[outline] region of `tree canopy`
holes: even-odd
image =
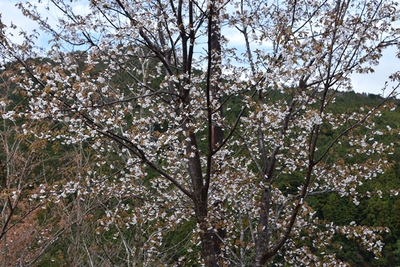
[[[71,266],[266,266],[347,266],[350,257],[340,252],[342,240],[350,240],[378,259],[381,255],[383,246],[382,238],[390,230],[387,223],[373,217],[362,220],[351,217],[364,198],[376,196],[382,203],[366,203],[365,211],[387,205],[386,211],[399,209],[399,205],[380,198],[382,191],[370,183],[390,169],[395,171],[393,157],[398,135],[399,119],[387,120],[398,106],[399,73],[387,74],[394,87],[385,86],[385,97],[371,97],[371,104],[361,105],[357,97],[342,98],[343,92],[352,89],[351,74],[370,73],[379,62],[384,48],[400,45],[398,1],[324,0],[271,1],[223,0],[199,1],[189,0],[163,1],[90,0],[85,15],[74,10],[74,1],[52,0],[47,3],[49,10],[56,9],[57,24],[51,23],[36,8],[32,1],[18,4],[24,15],[39,23],[42,32],[52,37],[47,47],[39,48],[35,42],[35,35],[24,34],[25,42],[15,45],[7,34],[7,27],[1,22],[2,94],[0,104],[3,125],[1,137],[5,151],[1,156],[2,228],[0,236],[4,240],[3,251],[11,248],[5,237],[14,238],[10,229],[22,232],[19,222],[35,217],[37,235],[23,241],[31,248],[17,259],[27,265],[54,261]],[[391,180],[394,188],[383,188],[389,198],[398,194],[398,177]],[[230,46],[231,38],[240,38],[243,49]],[[46,252],[61,253],[57,258]],[[350,102],[338,105],[343,98]],[[77,246],[65,246],[69,241]],[[391,223],[398,225],[398,218]]]

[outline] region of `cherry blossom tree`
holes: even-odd
[[[363,226],[352,223],[346,226],[336,225],[317,217],[306,197],[333,192],[351,198],[356,206],[359,201],[358,186],[382,173],[391,164],[384,157],[395,145],[376,142],[376,136],[393,133],[392,129],[376,129],[372,117],[380,115],[381,109],[394,107],[389,100],[398,94],[397,88],[384,88],[387,96],[377,107],[365,107],[343,114],[335,114],[331,108],[339,91],[352,89],[351,73],[372,73],[386,47],[397,45],[399,36],[399,14],[397,1],[322,0],[318,1],[226,1],[222,0],[200,1],[155,1],[91,0],[85,14],[76,9],[77,1],[52,0],[48,2],[49,10],[56,9],[57,26],[48,21],[31,2],[18,4],[23,13],[41,25],[41,30],[52,37],[44,55],[35,45],[34,36],[24,33],[27,41],[15,46],[7,37],[5,28],[1,41],[3,57],[18,63],[22,72],[15,81],[25,100],[16,111],[4,113],[2,118],[55,123],[53,128],[32,129],[25,123],[22,130],[38,138],[76,149],[77,158],[90,151],[90,160],[56,188],[48,187],[42,197],[52,202],[62,201],[72,195],[83,201],[98,199],[104,213],[98,220],[97,232],[114,231],[125,251],[125,263],[131,266],[170,264],[216,266],[262,266],[269,263],[275,266],[294,265],[317,265],[346,266],[332,251],[334,234],[340,234],[357,241],[378,258],[383,244],[379,235],[385,228]],[[179,244],[170,241],[170,233],[186,233]],[[233,38],[241,38],[242,46],[233,48],[230,44]],[[181,246],[186,250],[178,255],[167,248]],[[393,73],[388,79],[399,83],[399,73]]]

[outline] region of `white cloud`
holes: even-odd
[[[84,16],[89,13],[90,13],[90,7],[88,2],[86,1],[84,2],[76,3],[73,7],[73,11],[75,14]]]
[[[354,74],[352,77],[354,91],[359,92],[364,92],[376,94],[382,94],[382,88],[384,88],[385,82],[389,80],[389,76],[393,73],[400,70],[400,60],[395,56],[398,51],[396,47],[391,47],[384,51],[379,65],[374,67],[375,72],[367,74]],[[390,89],[398,83],[388,83],[388,87],[385,92],[385,96],[391,91]]]

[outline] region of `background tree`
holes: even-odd
[[[99,220],[100,229],[114,232],[116,239],[120,238],[126,251],[125,261],[133,265],[159,265],[164,259],[186,265],[225,266],[261,266],[269,262],[274,265],[295,264],[312,264],[345,265],[333,250],[335,234],[340,234],[363,245],[377,257],[383,247],[378,236],[385,228],[357,224],[337,225],[318,217],[307,201],[307,197],[334,192],[359,204],[358,187],[390,166],[384,155],[392,150],[394,145],[378,142],[376,136],[391,133],[390,129],[377,129],[372,119],[381,109],[395,107],[389,100],[397,94],[396,88],[388,89],[387,97],[374,107],[361,107],[338,114],[330,109],[339,90],[351,88],[350,74],[373,72],[373,65],[378,64],[383,49],[397,43],[399,32],[395,25],[399,18],[396,1],[221,1],[90,1],[88,14],[77,14],[69,1],[49,1],[58,11],[58,26],[53,28],[30,3],[18,5],[25,14],[40,23],[43,31],[54,37],[44,60],[26,60],[36,54],[32,39],[17,47],[2,37],[3,55],[18,62],[26,73],[15,81],[26,100],[15,115],[30,121],[49,121],[61,126],[38,132],[24,124],[21,129],[38,137],[68,147],[81,147],[77,155],[90,152],[90,165],[77,169],[67,182],[63,179],[58,189],[48,191],[47,198],[51,200],[77,196],[74,207],[81,209],[80,198],[91,201],[97,197],[102,208]],[[229,47],[226,30],[237,28],[242,35],[247,50],[242,51]],[[177,245],[169,233],[188,233],[182,240],[187,253],[173,253],[179,258],[169,257],[167,248]],[[128,242],[127,229],[131,229],[133,242]],[[391,79],[398,82],[398,74],[392,74]]]
[[[1,95],[0,106],[1,121],[0,130],[0,196],[1,217],[0,224],[0,252],[1,266],[16,266],[33,259],[42,253],[42,247],[36,244],[43,241],[43,245],[47,243],[46,227],[36,220],[43,204],[41,200],[41,193],[45,182],[48,177],[46,175],[51,173],[50,168],[47,172],[43,169],[48,160],[46,153],[47,140],[37,139],[26,133],[22,130],[21,123],[12,115],[16,112],[15,108],[19,100],[12,92],[13,88],[13,84],[6,77],[8,70],[0,74],[2,81],[0,88]],[[38,127],[36,123],[33,123],[28,126],[33,130]]]

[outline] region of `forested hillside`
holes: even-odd
[[[388,48],[398,49],[400,12],[398,1],[324,0],[271,1],[213,0],[204,2],[192,0],[123,1],[119,0],[74,1],[52,0],[16,4],[24,15],[41,26],[31,33],[20,31],[21,42],[14,40],[16,25],[6,25],[0,21],[0,118],[1,122],[0,179],[1,222],[0,227],[0,266],[254,266],[400,266],[400,231],[399,102],[400,74],[396,68],[386,73],[387,81],[382,84],[382,96],[353,93],[352,74],[363,74],[367,77],[381,61],[383,51]],[[42,34],[49,40],[43,47],[36,40]]]

